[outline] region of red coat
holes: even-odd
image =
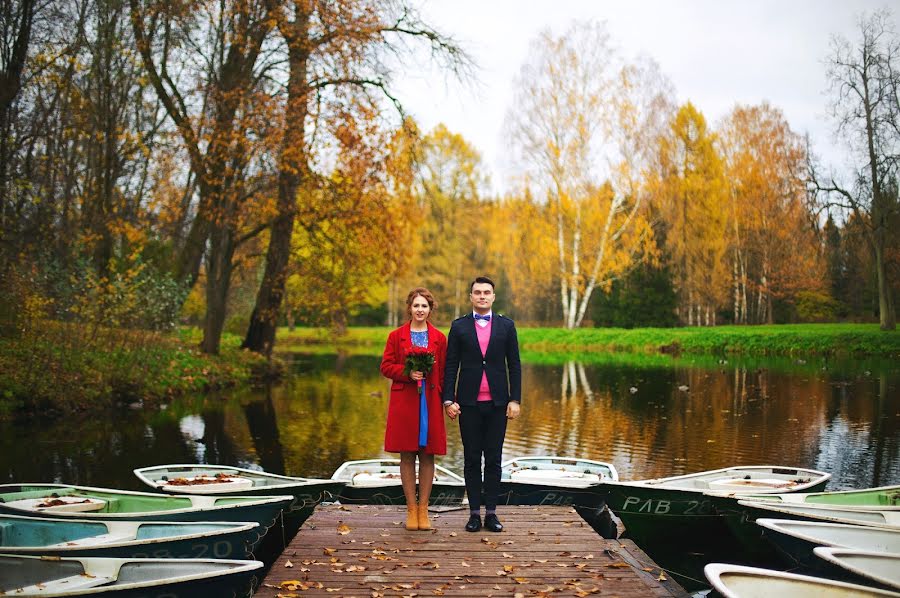
[[[385,436],[385,452],[418,452],[419,418],[419,394],[417,383],[403,373],[405,356],[412,347],[409,322],[391,332],[387,340],[380,369],[383,375],[392,380]],[[428,322],[429,349],[435,353],[435,363],[431,372],[426,375],[426,400],[428,408],[428,440],[425,450],[427,454],[446,455],[446,433],[442,400],[442,391],[447,345],[446,336]]]

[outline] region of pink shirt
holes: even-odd
[[[492,321],[488,321],[486,325],[482,326],[476,322],[475,327],[478,340],[482,355],[484,358],[490,339]],[[486,373],[484,371],[480,386],[477,401],[491,401],[491,395]]]

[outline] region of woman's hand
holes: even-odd
[[[459,403],[453,402],[455,403],[450,404],[445,407],[445,410],[448,416],[451,420],[455,420],[459,414],[461,409]]]
[[[414,381],[420,381],[424,379],[425,377],[424,373],[420,371],[414,371],[410,373],[410,378]]]

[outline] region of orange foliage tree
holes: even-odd
[[[728,254],[731,264],[734,323],[773,323],[773,299],[791,299],[803,290],[822,290],[824,275],[824,265],[813,225],[813,218],[807,209],[805,172],[806,154],[801,139],[791,131],[781,111],[767,104],[756,106],[737,106],[720,126],[720,143],[725,159],[729,201]]]

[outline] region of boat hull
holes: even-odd
[[[390,485],[358,487],[346,485],[341,488],[338,499],[341,503],[350,504],[397,505],[405,505],[406,501],[402,488],[399,484],[388,484]],[[464,486],[437,483],[433,484],[432,491],[429,501],[429,506],[456,506],[462,503],[465,492]]]

